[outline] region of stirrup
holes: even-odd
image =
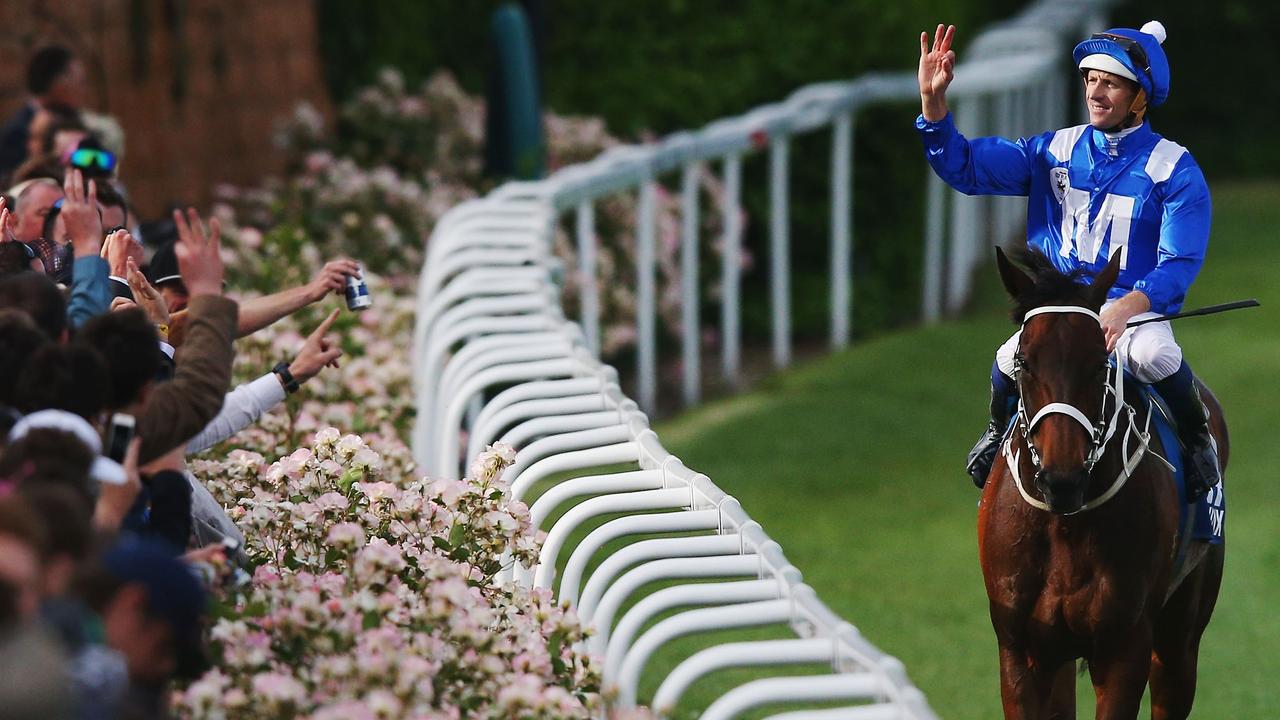
[[[1198,502],[1213,487],[1221,481],[1220,461],[1212,438],[1206,438],[1207,441],[1186,445],[1185,477],[1186,483],[1186,499],[1188,503]]]
[[[992,422],[967,456],[966,470],[975,486],[979,489],[983,488],[993,466],[1003,435],[1000,429]]]

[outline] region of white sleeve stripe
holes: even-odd
[[[1186,148],[1167,139],[1161,139],[1152,151],[1145,166],[1145,171],[1154,183],[1162,183],[1170,178],[1178,162],[1187,152]]]
[[[1073,148],[1084,132],[1089,126],[1085,124],[1056,131],[1050,144],[1049,151],[1058,162],[1068,162]]]

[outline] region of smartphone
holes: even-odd
[[[123,463],[127,449],[134,435],[136,422],[132,415],[121,413],[115,413],[112,417],[107,435],[106,450],[104,454],[111,459],[119,463]]]

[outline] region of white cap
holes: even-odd
[[[58,409],[47,409],[34,412],[23,417],[14,425],[9,434],[9,443],[18,440],[26,436],[31,430],[46,429],[57,430],[69,433],[77,437],[95,456],[90,472],[91,477],[100,482],[115,485],[124,485],[127,481],[125,470],[120,464],[111,459],[101,455],[102,448],[100,436],[87,421],[75,414]]]
[[[1139,82],[1133,72],[1115,58],[1107,54],[1095,53],[1084,57],[1079,64],[1079,70],[1087,70],[1091,69],[1109,73],[1123,77],[1135,82]]]

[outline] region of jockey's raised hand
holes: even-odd
[[[931,50],[929,43],[927,32],[922,32],[920,38],[921,52],[918,75],[922,106],[922,114],[927,121],[936,122],[943,119],[948,111],[944,94],[954,78],[954,70],[956,53],[951,49],[956,27],[939,24],[936,29]]]

